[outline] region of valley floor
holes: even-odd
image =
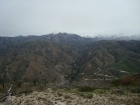
[[[8,96],[8,97],[5,102],[0,104],[1,105],[140,105],[140,94],[132,93],[119,94],[117,93],[112,93],[112,91],[108,90],[109,91],[99,90],[101,89],[91,92],[80,92],[76,89],[54,89],[48,88],[48,89],[42,92],[37,92],[37,91],[27,94],[23,93],[19,95],[15,96]]]

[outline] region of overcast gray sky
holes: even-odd
[[[140,34],[140,0],[0,0],[0,36],[7,36],[28,35],[42,35],[51,33],[56,32],[62,32],[73,33],[81,35],[87,35],[92,36],[100,34],[104,35],[119,34],[131,35],[136,34]]]

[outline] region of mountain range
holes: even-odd
[[[113,79],[122,77],[126,75],[131,75],[135,74],[140,73],[140,35],[126,36],[119,37],[117,36],[105,37],[99,36],[91,38],[82,37],[78,35],[74,34],[62,33],[53,34],[38,36],[31,35],[29,36],[5,37],[0,37],[0,83],[8,83],[21,81],[27,82],[31,82],[36,81],[37,83],[41,83],[45,84],[50,83],[62,83],[67,80],[72,81],[80,81],[90,79]]]

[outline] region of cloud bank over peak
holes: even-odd
[[[140,32],[140,5],[139,7],[140,1],[138,0],[116,0],[118,1],[112,0],[105,0],[107,1],[99,0],[75,0],[41,0],[42,1],[36,0],[11,0],[4,0],[6,1],[0,0],[0,36],[7,36],[28,35],[39,35],[48,34],[54,32],[62,32],[73,33],[85,36],[85,35],[92,36],[98,35],[100,34],[105,35],[118,34],[123,33],[124,35],[128,35],[139,34]]]

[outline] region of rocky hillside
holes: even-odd
[[[67,90],[65,89],[61,89],[55,90],[55,91],[50,88],[43,92],[35,92],[28,94],[23,93],[23,94],[16,96],[11,96],[7,97],[6,101],[2,104],[7,105],[42,105],[74,105],[78,104],[83,105],[139,105],[140,103],[139,99],[140,99],[138,95],[136,93],[135,95],[128,92],[129,93],[121,94],[123,93],[119,94],[113,93],[110,91],[109,90],[105,90],[99,89],[92,92],[80,92],[76,89]]]
[[[91,43],[86,46],[88,46],[88,50],[86,50],[84,54],[83,53],[75,63],[77,65],[74,67],[78,68],[78,72],[72,74],[82,74],[82,77],[86,78],[87,77],[91,78],[100,77],[96,74],[109,75],[106,77],[112,77],[110,76],[116,77],[120,77],[124,74],[135,73],[140,73],[140,50],[139,52],[140,42],[138,41],[100,41],[92,43]],[[105,77],[103,77],[101,78],[107,78]]]

